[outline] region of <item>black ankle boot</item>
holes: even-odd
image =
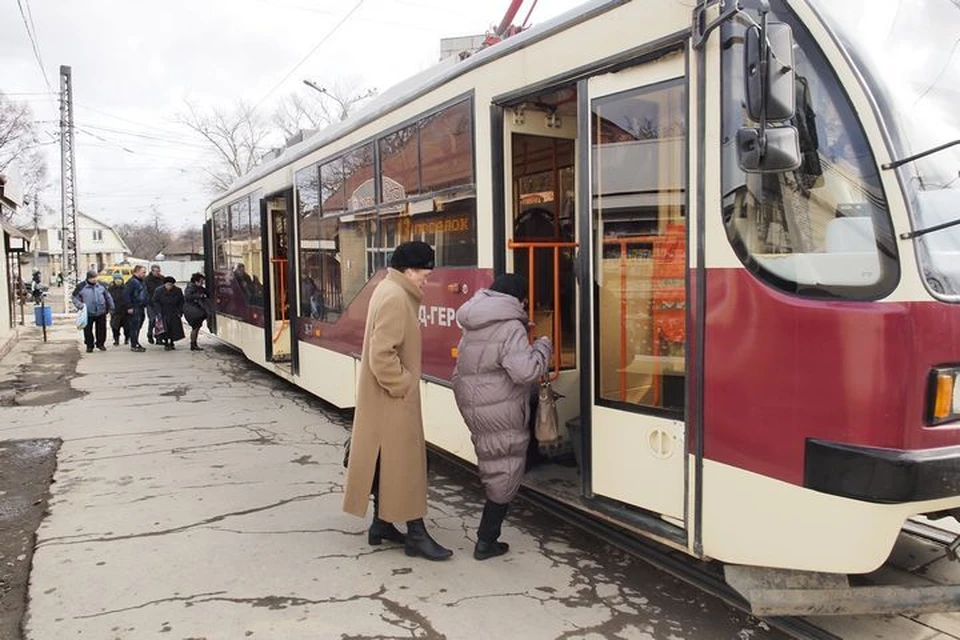
[[[499,541],[487,542],[479,540],[475,546],[473,557],[477,560],[483,560],[498,556],[503,555],[509,550],[509,544]]]
[[[405,543],[405,552],[407,556],[421,556],[429,560],[438,561],[447,559],[452,555],[452,551],[441,546],[432,538],[426,530],[422,519],[412,520],[407,522],[407,531]]]
[[[190,348],[191,351],[203,351],[204,349],[200,347],[195,343],[191,343]]]
[[[380,519],[375,517],[368,531],[368,543],[374,546],[379,545],[385,540],[399,544],[405,544],[405,536],[393,524]]]
[[[487,499],[478,529],[478,539],[474,552],[474,559],[483,560],[505,554],[509,550],[509,545],[498,541],[501,531],[502,524],[510,504],[497,503]]]

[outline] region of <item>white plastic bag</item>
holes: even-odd
[[[84,330],[88,323],[88,315],[86,305],[83,305],[77,313],[75,321],[78,330]]]

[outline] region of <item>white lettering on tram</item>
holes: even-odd
[[[450,327],[456,325],[456,310],[450,307],[430,306],[421,305],[419,308],[419,323],[421,327],[434,326]]]

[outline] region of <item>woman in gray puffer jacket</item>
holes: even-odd
[[[453,388],[458,407],[471,433],[478,461],[479,472],[487,498],[480,523],[474,557],[481,560],[507,553],[509,546],[498,540],[509,503],[517,493],[523,475],[530,436],[528,425],[529,401],[532,385],[548,371],[552,348],[548,338],[540,337],[531,345],[528,338],[528,316],[524,306],[527,295],[527,281],[514,274],[504,274],[497,277],[489,289],[481,289],[457,311],[457,319],[463,331],[453,378]]]

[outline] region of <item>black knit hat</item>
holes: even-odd
[[[427,243],[420,241],[411,241],[400,244],[395,249],[390,262],[390,267],[399,271],[403,271],[406,269],[434,269],[435,254],[433,248]]]
[[[514,296],[522,303],[528,298],[528,283],[522,276],[511,273],[505,273],[496,277],[489,289],[493,291]]]
[[[192,273],[190,280],[190,282],[195,283],[203,281],[205,281],[205,275],[201,273],[197,272],[193,274]]]
[[[168,283],[175,284],[177,279],[172,276],[167,276],[163,278],[163,282],[164,284]]]

